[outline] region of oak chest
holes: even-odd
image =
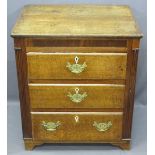
[[[23,135],[26,149],[33,149],[34,146],[46,143],[108,143],[119,146],[123,149],[129,149],[131,140],[132,117],[133,113],[136,72],[137,61],[140,39],[142,35],[137,26],[130,10],[128,6],[80,5],[30,5],[24,7],[21,15],[12,31],[12,36],[14,39],[14,46],[16,57],[20,101],[22,121]]]

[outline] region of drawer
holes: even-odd
[[[72,47],[72,48],[77,47],[113,47],[118,48],[127,47],[127,40],[125,39],[93,39],[94,38],[84,39],[83,37],[79,39],[73,38],[72,39],[70,38],[63,39],[63,37],[58,39],[55,39],[58,37],[50,38],[33,38],[35,37],[29,38],[25,38],[25,45],[28,51],[31,47],[34,48],[42,48],[61,47],[65,48]]]
[[[120,112],[111,113],[109,112],[88,112],[72,112],[64,113],[60,112],[54,113],[50,112],[42,113],[36,112],[35,114],[33,111],[32,116],[33,140],[46,140],[62,142],[65,141],[72,141],[76,142],[85,141],[97,142],[102,141],[116,141],[121,139],[122,135],[122,113]]]
[[[30,100],[32,110],[34,108],[79,108],[123,108],[124,97],[124,93],[125,85],[107,84],[29,84]]]
[[[28,78],[31,79],[125,79],[126,77],[126,69],[127,57],[127,53],[50,53],[29,52],[27,53],[28,67]]]

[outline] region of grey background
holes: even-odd
[[[18,95],[17,78],[16,73],[15,58],[13,48],[13,40],[10,36],[10,33],[13,26],[14,25],[22,7],[27,4],[52,4],[74,3],[79,3],[100,4],[126,4],[130,6],[131,7],[136,18],[141,30],[144,35],[143,39],[141,41],[141,48],[139,53],[138,68],[137,73],[136,94],[136,98],[137,104],[146,104],[146,92],[147,84],[146,79],[147,81],[146,66],[147,62],[146,61],[147,53],[146,55],[147,46],[147,42],[146,44],[147,38],[146,33],[147,23],[147,16],[146,18],[147,13],[146,9],[147,4],[147,0],[8,0],[8,99],[13,100],[18,100]]]
[[[145,0],[8,0],[8,155],[42,155],[42,154],[47,155],[62,155],[67,154],[72,155],[88,155],[86,154],[95,155],[93,154],[100,155],[132,155],[146,155],[146,129],[147,131],[146,122],[147,122],[146,117],[146,112],[147,98],[146,94],[147,88],[147,64],[146,60],[147,56],[147,24],[147,1]],[[21,123],[20,111],[18,95],[18,91],[16,71],[15,58],[13,47],[13,40],[10,36],[11,30],[16,21],[22,7],[27,4],[63,4],[66,3],[75,3],[104,4],[116,4],[121,5],[125,4],[131,7],[139,25],[141,30],[144,35],[143,39],[141,41],[141,46],[138,63],[137,74],[136,92],[135,101],[135,108],[134,113],[132,135],[133,139],[132,144],[132,149],[129,151],[123,151],[115,147],[103,145],[75,145],[71,144],[65,145],[45,145],[38,147],[32,151],[25,151],[22,138]]]

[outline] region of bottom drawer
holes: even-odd
[[[122,137],[122,112],[66,112],[68,113],[62,112],[32,112],[33,139],[36,140],[48,140],[58,142],[68,141],[69,142],[92,141],[90,142],[109,141],[116,141],[121,139]]]

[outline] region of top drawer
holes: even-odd
[[[27,53],[28,65],[28,75],[29,79],[125,79],[126,77],[126,71],[127,53],[49,53],[33,52],[29,52]]]
[[[127,47],[127,40],[117,39],[86,39],[82,38],[78,39],[77,38],[67,39],[62,39],[64,37],[58,37],[61,38],[61,39],[56,39],[55,36],[52,40],[52,38],[26,38],[25,41],[25,46],[28,47],[43,47],[41,48],[48,47],[115,47],[119,48],[123,47]]]

